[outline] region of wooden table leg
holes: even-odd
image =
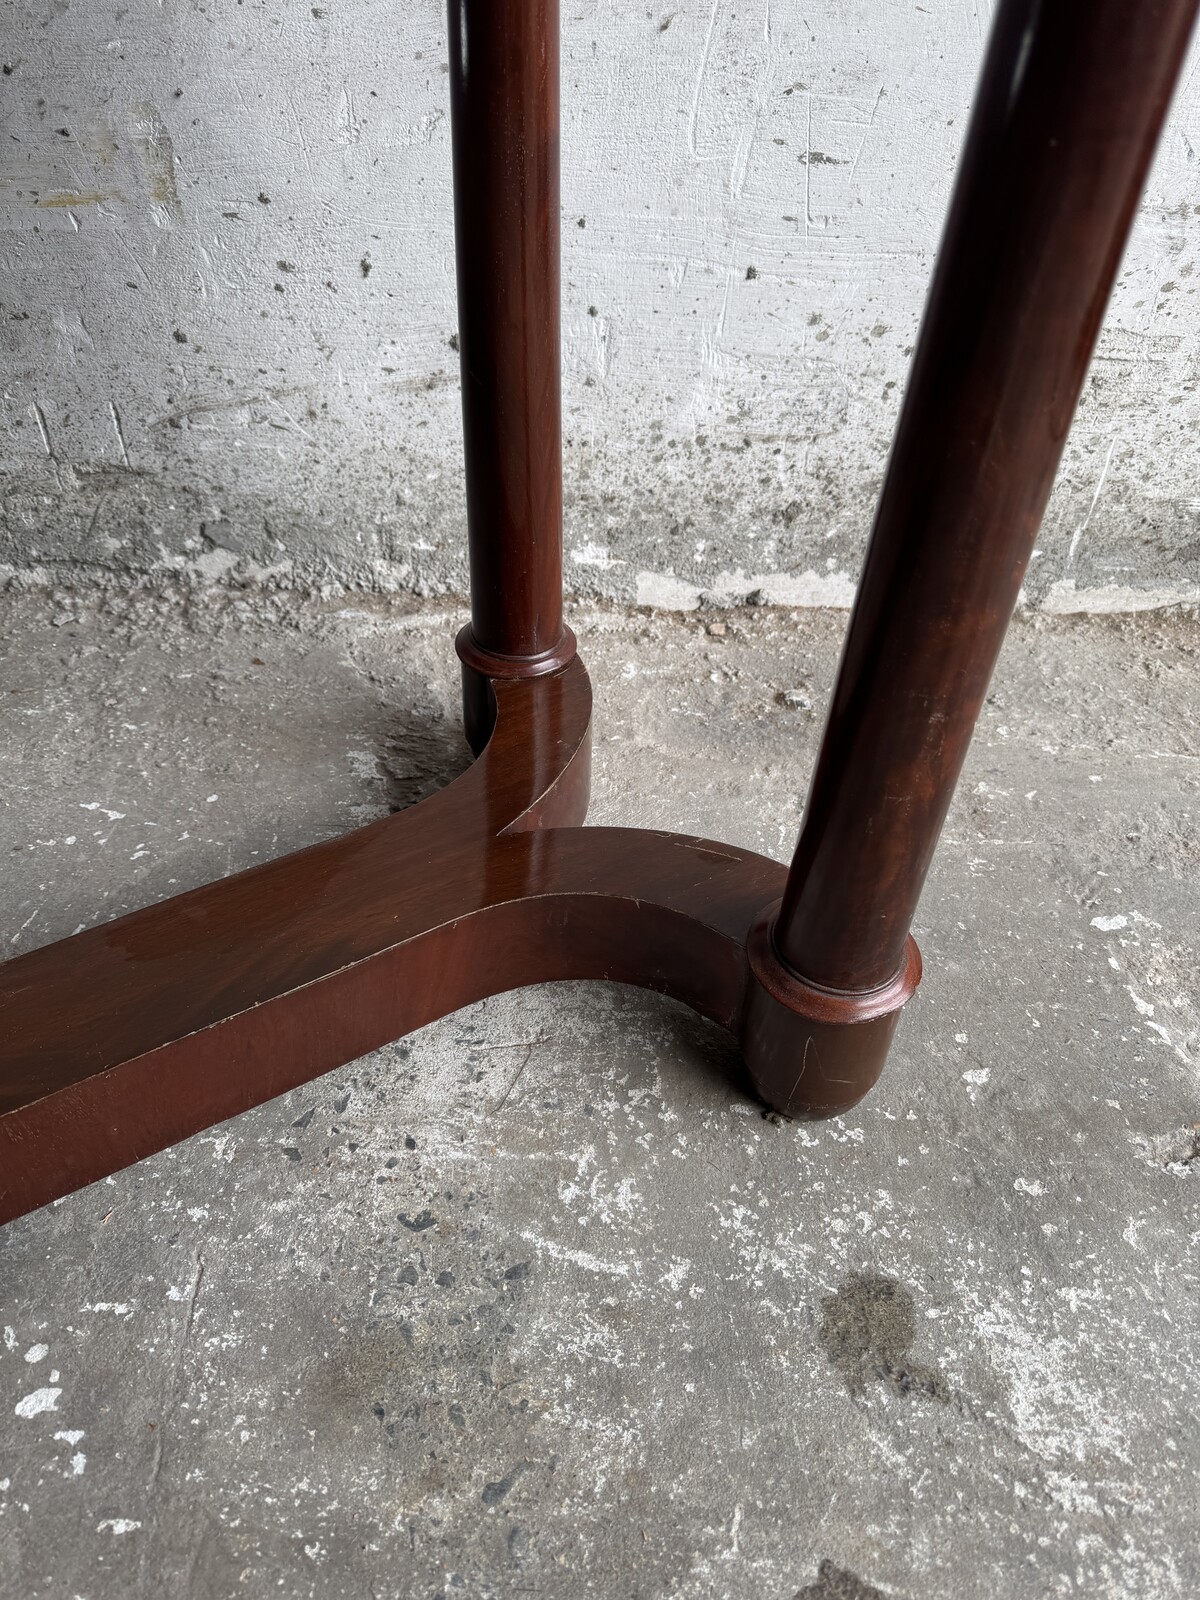
[[[1194,21],[1196,0],[1004,0],[998,12],[787,888],[768,937],[759,935],[759,993],[747,1024],[746,1051],[763,1095],[795,1112],[834,1109],[857,1101],[881,1070],[897,1011],[915,987],[921,970],[908,930],[1033,546],[1101,320]]]
[[[559,39],[558,0],[522,0],[512,5],[489,0],[457,0],[449,6],[450,66],[456,245],[472,620],[457,642],[464,669],[464,706],[469,741],[478,752],[491,729],[491,705],[487,677],[531,677],[561,668],[574,654],[575,640],[563,626],[560,329]]]
[[[900,1009],[921,976],[910,922],[1032,545],[1129,226],[1199,0],[1002,0],[792,869],[724,844],[639,830],[585,829],[591,689],[561,615],[557,255],[557,24],[552,0],[456,0],[450,35],[474,621],[461,640],[468,733],[480,759],[455,784],[406,813],[98,927],[0,966],[0,1223],[485,995],[552,978],[605,977],[673,994],[738,1034],[763,1099],[791,1115],[825,1116],[849,1108],[878,1077]]]

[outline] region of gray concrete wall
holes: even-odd
[[[38,7],[2,0],[0,192],[4,361],[2,563],[19,576],[120,579],[161,572],[437,592],[465,587],[444,18],[440,0],[57,1]],[[887,0],[674,0],[663,6],[583,0],[563,14],[564,374],[567,578],[574,591],[682,607],[710,598],[844,604],[850,595],[898,406],[985,35],[989,7],[955,0],[896,5]],[[1107,322],[1027,586],[1029,603],[1052,609],[1117,609],[1200,597],[1196,262],[1200,254],[1200,80],[1186,73]]]

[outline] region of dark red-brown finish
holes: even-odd
[[[602,978],[666,992],[740,1036],[751,1076],[765,1100],[793,1116],[827,1116],[847,1109],[871,1087],[882,1067],[898,1010],[920,977],[915,945],[905,979],[864,1009],[814,992],[774,969],[766,927],[786,880],[782,865],[733,846],[646,830],[580,828],[588,798],[591,694],[584,666],[576,659],[553,675],[491,681],[496,713],[493,737],[469,772],[429,801],[355,832],[132,914],[0,965],[0,1224],[490,994],[552,979]]]
[[[579,828],[587,800],[591,690],[578,660],[555,675],[493,683],[498,713],[494,738],[468,773],[431,800],[352,834],[218,882],[31,953],[0,967],[0,1015],[4,1026],[0,1100],[0,1223],[312,1078],[486,994],[556,978],[608,978],[671,993],[727,1028],[737,1029],[747,985],[746,942],[759,910],[783,890],[784,868],[745,851],[696,839],[636,830]]]
[[[1146,167],[1199,0],[1003,0],[792,870],[737,848],[650,831],[581,828],[588,800],[591,687],[561,617],[558,341],[557,20],[552,0],[458,0],[450,14],[457,234],[474,623],[460,638],[467,734],[479,760],[456,784],[410,811],[0,965],[0,1223],[486,995],[554,978],[609,978],[671,993],[739,1036],[750,1076],[766,1102],[793,1116],[826,1116],[851,1108],[878,1078],[901,1008],[920,982],[920,957],[907,930],[1034,537]]]
[[[1195,0],[1005,0],[998,13],[799,840],[774,938],[782,961],[808,981],[840,990],[867,990],[893,979],[902,962],[906,936],[1037,532],[1105,306],[1197,9]]]
[[[457,270],[473,632],[475,645],[502,658],[544,657],[562,644],[559,200],[558,0],[449,0],[449,41]]]
[[[576,654],[576,639],[572,630],[564,627],[559,646],[536,657],[507,658],[482,649],[475,640],[471,626],[467,625],[456,636],[455,647],[460,659],[463,695],[464,730],[469,746],[477,756],[481,753],[491,737],[495,722],[496,706],[492,681],[540,677],[559,670],[573,660]]]
[[[771,938],[780,902],[764,906],[747,935],[748,978],[739,1031],[743,1057],[761,1098],[789,1116],[811,1119],[833,1116],[851,1108],[871,1089],[881,1074],[902,1007],[920,983],[922,967],[919,951],[911,936],[906,940],[901,965],[890,982],[867,993],[845,993],[805,982],[784,966]]]

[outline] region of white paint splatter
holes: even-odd
[[[555,1260],[565,1261],[591,1272],[620,1277],[630,1277],[630,1268],[626,1263],[606,1261],[586,1251],[568,1248],[530,1232],[525,1232],[520,1236],[527,1242],[532,1244]]]
[[[114,1535],[123,1535],[140,1529],[143,1524],[139,1521],[121,1518],[105,1519],[98,1523],[96,1529],[98,1533],[110,1528]]]
[[[43,1412],[57,1410],[58,1399],[62,1392],[61,1387],[44,1387],[34,1391],[19,1401],[14,1408],[16,1415],[29,1420]]]
[[[1046,1474],[1046,1483],[1052,1497],[1071,1515],[1101,1518],[1104,1512],[1097,1498],[1085,1489],[1075,1474],[1049,1470]]]
[[[687,1278],[691,1268],[691,1261],[675,1259],[659,1281],[667,1286],[674,1292],[679,1292]]]
[[[38,1343],[31,1346],[24,1355],[24,1360],[30,1364],[35,1364],[41,1361],[48,1355],[49,1347],[44,1343]]]
[[[736,1503],[730,1529],[730,1545],[724,1553],[724,1559],[731,1559],[739,1553],[739,1536],[743,1513],[743,1507],[741,1503]]]
[[[1097,1383],[1092,1351],[1072,1333],[1068,1338],[1044,1326],[1030,1325],[1023,1314],[1001,1304],[981,1305],[974,1318],[977,1334],[1009,1386],[1009,1402],[1019,1438],[1040,1456],[1047,1467],[1065,1461],[1092,1462],[1101,1451],[1126,1459],[1120,1416],[1103,1384]]]
[[[570,551],[570,559],[578,565],[592,567],[605,571],[625,565],[623,561],[613,558],[607,548],[593,541],[588,541],[579,547]]]
[[[1103,932],[1112,932],[1128,927],[1128,917],[1118,914],[1110,916],[1098,916],[1091,919],[1091,926]]]

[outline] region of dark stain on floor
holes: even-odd
[[[865,1582],[850,1570],[839,1567],[831,1561],[825,1559],[820,1563],[816,1581],[797,1592],[793,1600],[887,1600],[885,1592]]]
[[[954,1401],[953,1393],[936,1369],[914,1360],[909,1353],[916,1336],[915,1308],[911,1293],[897,1280],[874,1272],[852,1273],[834,1294],[823,1299],[819,1338],[826,1355],[841,1374],[852,1397],[861,1397],[872,1380],[882,1381],[900,1393],[922,1395],[948,1405]]]

